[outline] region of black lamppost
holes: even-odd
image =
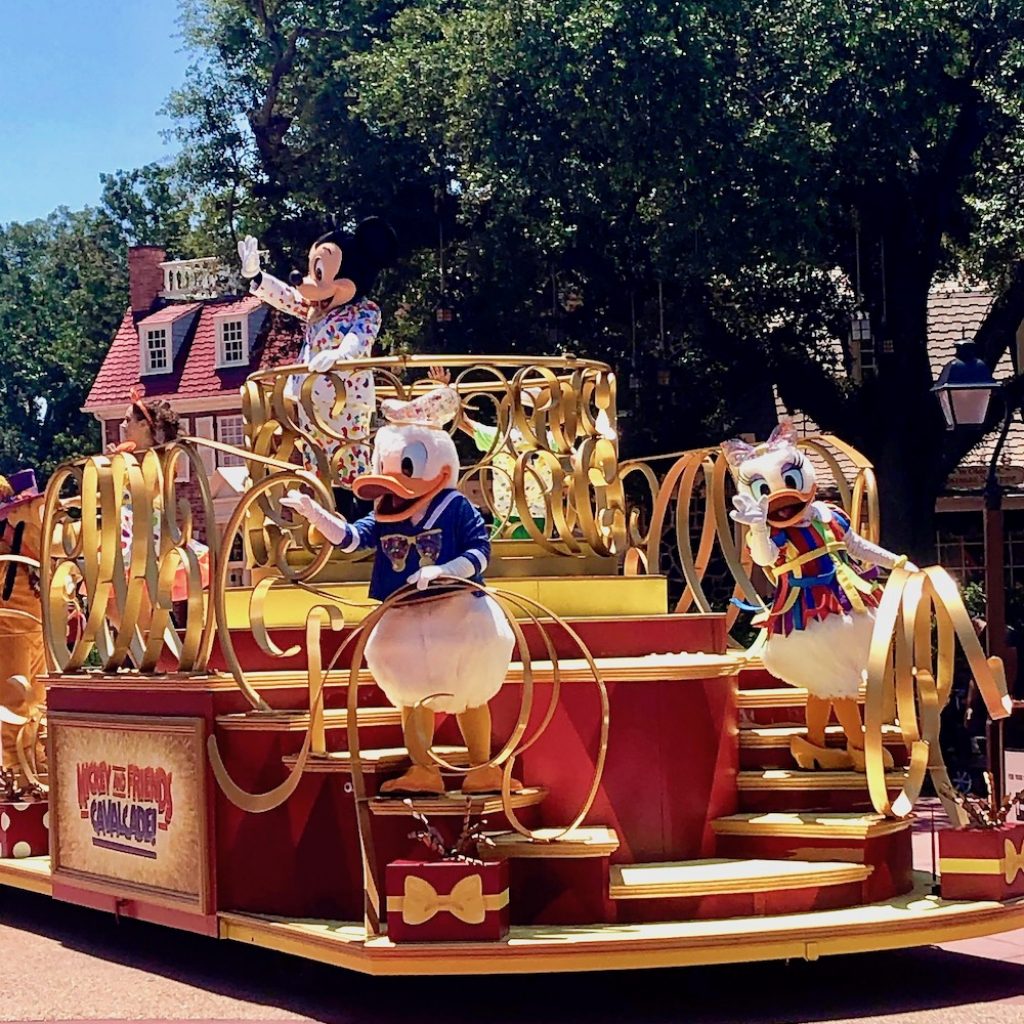
[[[1004,558],[1003,489],[998,477],[998,464],[1019,400],[1014,400],[1007,387],[996,382],[989,368],[979,356],[974,342],[964,340],[956,346],[956,356],[943,369],[932,391],[936,393],[949,431],[964,427],[978,428],[986,422],[992,394],[1001,390],[1004,403],[1004,418],[999,437],[989,462],[984,491],[983,521],[985,570],[985,614],[988,655],[1000,657],[1009,670],[1008,679],[1013,680],[1014,661],[1006,641],[1006,616]],[[989,719],[986,730],[986,754],[995,800],[1002,800],[1003,778],[1003,719],[996,723]],[[1017,355],[1015,346],[1011,346],[1015,380],[1017,376]]]

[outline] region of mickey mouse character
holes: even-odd
[[[261,270],[258,243],[251,235],[238,243],[242,276],[250,280],[250,292],[273,307],[302,319],[306,325],[300,360],[308,365],[310,373],[325,374],[343,361],[368,358],[381,324],[381,310],[367,295],[380,271],[394,262],[397,241],[393,231],[381,218],[371,217],[361,222],[352,234],[333,229],[316,240],[309,251],[308,274],[292,271],[288,285]],[[369,466],[370,450],[367,444],[375,401],[373,373],[367,370],[340,375],[345,389],[345,403],[336,415],[330,414],[338,398],[329,378],[320,375],[314,383],[312,397],[319,421],[329,429],[330,434],[311,422],[300,405],[300,425],[336,464],[336,483],[348,488]],[[289,381],[289,395],[298,399],[301,377]]]

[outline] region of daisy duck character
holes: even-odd
[[[797,434],[791,422],[784,419],[765,442],[754,447],[740,440],[728,440],[721,445],[737,486],[731,518],[748,527],[747,542],[753,561],[763,568],[775,587],[772,605],[761,625],[768,632],[763,664],[770,673],[789,684],[807,689],[807,737],[793,736],[790,752],[800,768],[864,769],[863,725],[858,700],[859,688],[867,667],[875,614],[883,588],[877,580],[878,567],[917,569],[903,556],[898,556],[868,541],[852,530],[848,514],[836,504],[816,500],[816,479],[813,466],[797,447]],[[846,750],[826,746],[826,729],[833,709],[847,739]],[[893,763],[886,753],[887,768]]]
[[[355,496],[375,503],[372,513],[350,524],[300,492],[291,490],[282,503],[307,519],[329,542],[348,552],[371,547],[376,551],[369,596],[383,601],[408,583],[422,590],[435,583],[428,594],[385,611],[364,647],[367,664],[386,697],[402,711],[403,733],[412,764],[402,777],[383,784],[381,792],[442,793],[445,787],[438,766],[430,756],[436,712],[455,714],[468,749],[471,768],[461,786],[466,794],[501,790],[502,768],[486,765],[491,757],[491,719],[488,703],[505,681],[515,638],[500,606],[481,590],[443,586],[447,577],[481,582],[491,554],[488,530],[478,510],[455,488],[460,466],[455,446],[444,425],[460,413],[459,395],[452,387],[439,387],[409,402],[384,400],[381,411],[388,423],[377,431],[372,456],[372,471],[355,478]]]
[[[315,241],[309,252],[307,275],[292,271],[288,285],[261,270],[257,240],[250,235],[238,244],[242,276],[250,280],[250,292],[278,309],[302,319],[306,325],[300,361],[307,364],[311,373],[325,374],[344,361],[368,358],[381,324],[380,308],[366,296],[380,271],[394,260],[396,240],[392,229],[380,218],[369,218],[360,223],[353,234],[332,230]],[[299,424],[336,464],[334,483],[349,489],[356,477],[368,468],[370,452],[367,443],[376,400],[372,371],[365,370],[340,376],[346,393],[340,409],[333,411],[338,399],[330,379],[320,375],[312,386],[312,400],[319,423],[311,422],[303,407],[299,407]],[[289,382],[289,394],[297,400],[303,378],[293,377]]]

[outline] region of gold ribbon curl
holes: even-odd
[[[992,719],[1007,718],[1011,710],[1002,661],[996,657],[986,658],[954,580],[938,565],[911,574],[899,567],[893,570],[876,611],[866,676],[865,723],[865,755],[868,790],[877,813],[900,819],[910,814],[928,773],[952,823],[963,826],[968,819],[955,799],[939,744],[940,713],[952,689],[955,651],[959,643]],[[910,756],[906,781],[895,798],[890,799],[883,758],[883,728],[894,712]],[[936,640],[934,656],[932,644],[933,626]]]

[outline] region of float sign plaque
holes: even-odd
[[[56,811],[51,843],[55,879],[115,894],[125,893],[162,904],[208,912],[209,896],[204,774],[204,724],[201,719],[79,715],[55,713],[49,716],[51,755],[51,811]]]

